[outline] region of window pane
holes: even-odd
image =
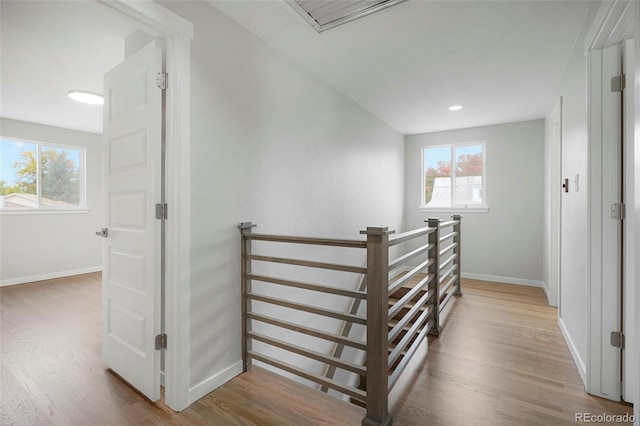
[[[424,148],[424,173],[425,185],[424,204],[428,207],[447,207],[451,205],[451,147],[436,147],[434,148]]]
[[[0,145],[0,207],[5,208],[37,208],[37,145],[33,143],[2,139]]]
[[[80,154],[79,150],[49,147],[42,147],[41,153],[42,157],[41,161],[42,175],[42,207],[75,207],[79,206],[80,200]]]
[[[455,169],[456,178],[454,191],[455,205],[478,205],[483,204],[484,195],[482,185],[483,177],[483,158],[482,145],[455,147],[456,171]]]

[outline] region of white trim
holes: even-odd
[[[418,209],[422,212],[448,212],[459,213],[463,212],[476,213],[484,213],[488,212],[487,195],[487,182],[486,153],[487,147],[485,140],[463,142],[444,144],[425,145],[421,147],[421,203]],[[457,148],[462,147],[476,146],[481,144],[482,150],[482,205],[471,205],[471,207],[466,207],[466,205],[455,205],[444,207],[428,207],[425,203],[425,150],[435,148],[449,148],[451,156],[451,176],[452,180],[451,191],[451,202],[454,201],[455,176],[455,152]]]
[[[551,307],[552,306],[550,300],[550,292],[548,286],[548,284],[544,282],[542,282],[542,288],[545,294],[545,296],[547,299],[547,300]]]
[[[190,291],[190,177],[189,169],[190,159],[190,90],[191,86],[190,75],[191,53],[190,47],[194,32],[193,24],[161,5],[152,1],[120,0],[93,0],[98,4],[113,12],[133,20],[146,32],[166,42],[166,70],[168,76],[166,111],[166,198],[170,212],[166,221],[165,284],[165,331],[168,336],[168,348],[165,354],[165,371],[166,375],[165,402],[169,407],[177,411],[185,409],[190,403],[189,379],[190,375],[190,311],[189,307]]]
[[[87,184],[86,153],[87,147],[83,146],[63,144],[41,140],[28,139],[17,137],[0,135],[0,139],[4,142],[22,142],[36,146],[37,153],[36,158],[37,171],[36,174],[36,207],[14,207],[6,208],[0,205],[0,215],[4,215],[8,212],[22,214],[45,214],[54,213],[58,211],[84,213],[88,212],[87,197]],[[42,152],[43,148],[60,149],[78,152],[78,167],[80,176],[79,195],[79,204],[67,207],[62,206],[58,207],[42,206],[42,171],[41,164],[43,157]]]
[[[587,365],[585,385],[588,392],[597,396],[618,400],[621,395],[605,395],[601,390],[603,382],[613,373],[603,371],[603,352],[608,339],[602,336],[612,330],[604,323],[611,322],[611,317],[602,315],[612,311],[610,306],[605,306],[602,295],[605,284],[602,280],[602,264],[604,256],[610,256],[609,250],[602,251],[602,218],[608,216],[603,207],[602,190],[604,185],[608,185],[603,173],[603,167],[600,161],[602,148],[603,129],[601,112],[603,108],[610,110],[612,105],[604,106],[600,90],[602,67],[592,64],[592,55],[602,55],[599,50],[616,45],[629,38],[633,38],[637,24],[635,1],[623,0],[613,0],[602,3],[585,39],[584,50],[588,54],[587,93],[588,104],[589,152],[588,168],[589,188],[588,198],[589,208],[587,212],[588,228],[588,248],[589,272],[587,284],[587,325],[586,329],[587,347]],[[634,185],[634,182],[624,182],[623,185]],[[606,289],[607,294],[611,294],[610,289]],[[611,167],[606,166],[607,173]]]
[[[46,215],[69,214],[85,214],[89,213],[90,209],[53,209],[31,208],[0,208],[0,216],[21,215]]]
[[[638,184],[635,180],[635,174],[640,172],[640,170],[636,170],[635,163],[640,147],[634,140],[634,131],[635,99],[636,93],[633,80],[635,63],[635,40],[627,40],[624,46],[623,72],[628,76],[628,89],[623,92],[623,109],[625,125],[623,139],[625,144],[623,149],[624,155],[624,200],[626,204],[627,214],[626,219],[623,223],[623,264],[624,268],[623,287],[624,302],[623,311],[623,331],[625,335],[625,349],[623,353],[623,383],[622,396],[625,401],[636,404],[640,402],[638,385],[640,380],[640,371],[634,360],[638,359],[636,339],[636,327],[640,319],[635,299],[636,291],[640,291],[639,278],[636,274],[635,266],[638,258],[637,245],[635,239],[637,220],[634,214],[634,209],[638,202],[636,195]]]
[[[585,39],[584,48],[585,53],[594,49],[602,49],[617,44],[626,39],[633,38],[633,33],[635,16],[633,16],[633,5],[637,1],[623,0],[610,0],[602,3],[599,9],[591,27]]]
[[[561,266],[562,212],[562,192],[560,184],[562,177],[562,113],[563,97],[560,95],[549,116],[548,134],[549,142],[547,146],[550,152],[549,159],[549,171],[550,185],[548,197],[549,207],[550,212],[549,217],[548,262],[548,268],[549,274],[545,288],[549,305],[560,308]],[[556,141],[554,129],[557,125],[558,137]]]
[[[580,356],[576,346],[567,329],[562,318],[558,318],[558,325],[561,332],[576,366],[584,386],[586,387],[586,368],[584,362]]]
[[[469,208],[461,207],[449,207],[431,208],[423,206],[419,206],[419,211],[425,213],[486,213],[490,210],[488,206],[468,207]]]
[[[510,277],[506,277],[489,275],[463,272],[461,275],[462,278],[501,283],[525,286],[544,288],[544,283],[541,281],[525,279]]]
[[[224,384],[238,375],[242,373],[242,359],[233,364],[216,374],[211,376],[192,386],[189,391],[189,400],[191,404],[198,400]]]
[[[96,266],[76,269],[56,272],[43,274],[20,277],[0,280],[0,287],[3,287],[28,283],[72,276],[77,275],[99,272],[102,272],[102,265]]]

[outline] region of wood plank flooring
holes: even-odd
[[[395,425],[541,425],[575,425],[575,413],[610,414],[623,414],[633,412],[630,406],[591,396],[586,393],[574,363],[557,325],[557,310],[548,306],[543,289],[470,280],[462,280],[463,297],[451,300],[445,311],[443,331],[438,339],[430,338],[427,358],[425,349],[416,355],[391,394],[391,409]]]
[[[3,425],[359,425],[363,414],[362,409],[313,391],[261,369],[239,376],[178,414],[163,405],[150,403],[107,370],[100,360],[100,273],[0,288],[0,420]],[[396,425],[574,425],[575,412],[606,413],[630,413],[631,407],[587,395],[556,324],[556,310],[548,307],[540,289],[465,280],[463,284],[464,297],[450,301],[441,338],[430,340],[428,360],[424,344],[392,393],[390,410]]]

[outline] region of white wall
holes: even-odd
[[[401,227],[404,190],[404,145],[402,136],[348,99],[273,50],[205,2],[162,2],[169,8],[194,23],[195,35],[192,45],[192,81],[191,242],[191,369],[192,399],[200,396],[239,372],[241,355],[240,304],[240,251],[238,222],[252,221],[258,224],[257,232],[361,238],[358,232],[366,227],[384,224],[397,229]],[[307,249],[298,247],[295,252],[302,257]]]
[[[99,229],[102,212],[102,157],[101,135],[0,118],[0,132],[3,136],[82,147],[86,148],[87,192],[88,212],[80,213],[34,214],[13,214],[1,213],[0,218],[0,285],[8,285],[101,270],[101,242],[94,232]]]
[[[438,215],[419,211],[421,200],[421,148],[430,145],[482,141],[486,142],[486,199],[490,210],[486,213],[463,213],[462,270],[465,277],[536,286],[542,286],[543,161],[544,124],[542,120],[531,121],[425,134],[406,136],[405,159],[406,172],[405,177],[405,225],[407,229],[424,226],[424,220],[431,216],[448,219],[452,213]]]

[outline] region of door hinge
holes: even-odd
[[[625,88],[625,74],[621,74],[623,75],[612,77],[611,80],[611,92],[622,92]]]
[[[611,205],[611,219],[616,220],[624,220],[626,212],[625,211],[625,204],[623,203],[615,203]]]
[[[155,215],[156,219],[160,220],[169,218],[168,217],[168,206],[166,203],[162,204],[161,203],[157,203],[155,207]]]
[[[163,333],[158,335],[155,338],[155,349],[158,350],[166,350],[167,348],[167,334]]]
[[[168,87],[168,73],[160,72],[158,72],[157,75],[156,83],[159,89],[166,90]]]
[[[624,332],[611,332],[611,338],[610,336],[612,346],[617,348],[624,349],[625,343],[625,337],[623,333]]]

